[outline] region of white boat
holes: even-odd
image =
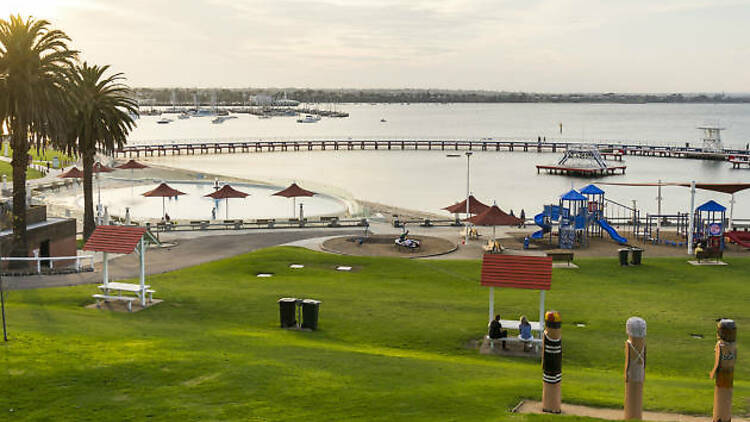
[[[300,118],[301,119],[297,119],[297,123],[315,123],[321,120],[321,117],[316,115],[306,115],[304,119]]]
[[[211,123],[214,124],[220,124],[227,120],[230,117],[222,116],[218,116],[212,120]]]
[[[167,118],[162,118],[156,121],[158,122],[156,123],[161,124],[167,124],[172,122],[174,120]]]
[[[184,113],[182,113],[178,115],[178,119],[188,119],[191,117],[188,114],[183,112]]]

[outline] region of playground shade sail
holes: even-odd
[[[130,170],[148,168],[148,166],[131,159],[127,163],[117,166],[116,167],[116,168],[121,169],[132,169]]]
[[[142,196],[147,197],[173,197],[186,194],[185,193],[172,188],[165,183],[161,183],[158,187],[150,191],[143,193]]]
[[[471,194],[468,199],[469,199],[469,213],[474,215],[480,214],[490,208],[490,207],[484,204],[479,201]],[[443,208],[445,210],[455,214],[466,213],[466,200],[462,201],[447,207]]]
[[[466,219],[466,221],[479,226],[513,226],[522,224],[524,222],[519,218],[509,215],[500,209],[497,205],[493,205],[483,212],[470,218]]]
[[[750,189],[750,183],[739,183],[717,184],[696,183],[696,188],[706,190],[731,194],[747,189]],[[672,186],[691,187],[691,183],[638,183],[604,182],[598,182],[601,184],[615,186],[654,186],[652,187],[661,186]]]
[[[59,178],[82,178],[83,176],[83,172],[76,167],[72,167],[72,168],[64,172],[57,176]]]
[[[306,190],[300,187],[296,183],[292,183],[290,186],[283,190],[272,194],[275,196],[280,196],[288,198],[299,197],[310,197],[316,194],[311,191]]]

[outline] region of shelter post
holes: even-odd
[[[658,181],[657,194],[657,213],[659,216],[657,219],[657,239],[660,239],[661,224],[662,202],[662,181],[660,180]]]
[[[541,325],[543,320],[544,322],[545,308],[545,290],[540,290],[540,300],[539,317],[539,321]],[[541,340],[543,334],[542,330],[540,330],[540,338]]]
[[[494,286],[490,286],[489,289],[489,321],[492,321],[494,317]]]
[[[108,264],[108,252],[103,252],[103,264],[102,268],[103,274],[103,284],[107,287],[109,283]]]
[[[734,193],[731,194],[730,205],[730,211],[728,225],[728,231],[733,231],[733,214],[734,206],[735,202]]]
[[[692,181],[690,186],[691,188],[690,213],[689,216],[688,239],[688,254],[691,255],[693,254],[693,247],[694,225],[695,199],[696,185],[695,181]]]
[[[143,236],[139,241],[139,256],[140,276],[141,298],[141,305],[145,308],[145,300],[146,296],[145,285],[145,242]]]

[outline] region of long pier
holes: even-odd
[[[179,155],[276,152],[280,151],[399,150],[478,151],[515,151],[547,153],[563,152],[571,145],[577,145],[581,143],[498,140],[388,139],[318,139],[316,140],[258,140],[236,141],[203,141],[170,143],[136,144],[127,145],[115,152],[116,156],[129,157]],[[686,146],[652,145],[629,143],[592,143],[608,158],[620,161],[623,155],[674,158],[712,160],[728,160],[730,156],[747,154],[747,150],[733,149],[725,149],[721,152],[705,152],[702,148]]]

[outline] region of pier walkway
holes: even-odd
[[[563,152],[570,146],[582,144],[570,142],[541,142],[517,140],[470,140],[420,139],[319,139],[317,140],[258,140],[236,141],[204,141],[140,144],[129,144],[115,152],[116,156],[128,157],[207,154],[276,152],[276,151],[377,150],[499,151],[546,152]],[[747,150],[733,149],[725,149],[721,152],[705,152],[699,147],[668,145],[652,145],[633,143],[592,143],[608,158],[618,161],[625,155],[713,160],[728,160],[730,156],[747,154]]]

